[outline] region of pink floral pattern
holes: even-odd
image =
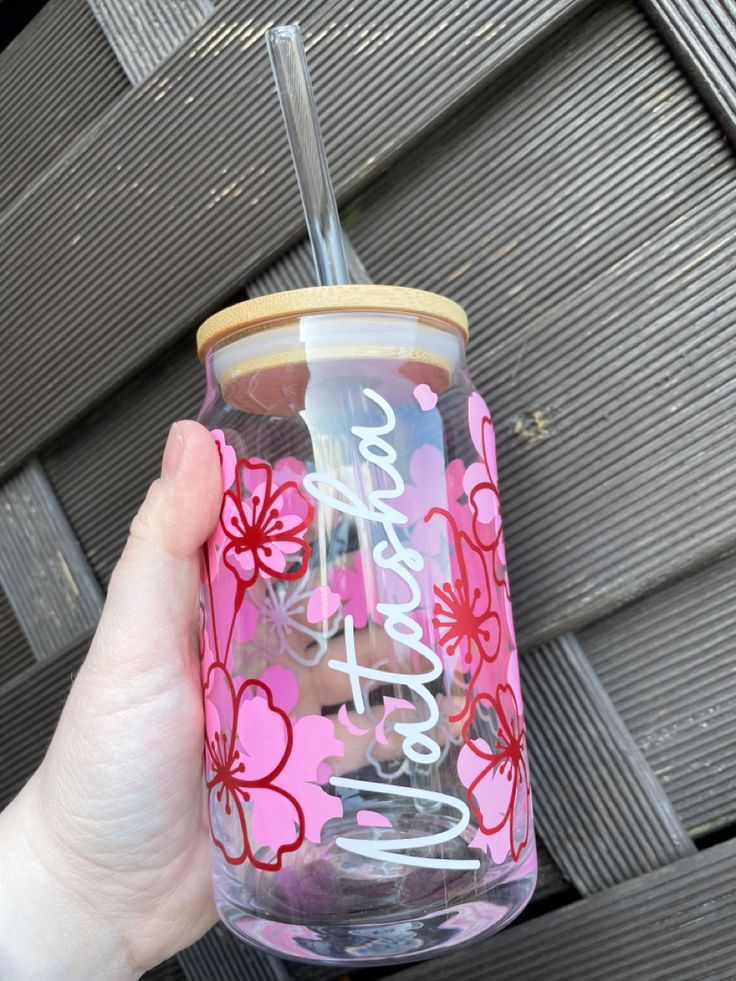
[[[228,541],[223,552],[223,562],[239,581],[237,596],[242,599],[246,590],[255,582],[259,575],[265,578],[297,579],[303,577],[312,550],[303,537],[312,519],[313,509],[299,491],[296,483],[292,481],[276,484],[269,464],[242,459],[238,461],[234,489],[225,492],[220,518],[220,525]],[[288,557],[300,553],[300,559],[293,568],[287,569]],[[287,506],[286,495],[290,492],[290,506]]]
[[[222,470],[223,498],[219,524],[203,552],[203,617],[200,626],[207,740],[205,759],[213,840],[228,862],[274,871],[307,840],[319,844],[325,823],[342,815],[342,799],[324,789],[335,759],[346,754],[331,717],[298,714],[300,685],[297,674],[316,666],[345,616],[352,615],[356,631],[380,620],[378,602],[407,602],[407,585],[397,573],[376,568],[362,552],[342,557],[316,592],[308,574],[313,509],[300,488],[307,468],[293,457],[280,460],[273,467],[259,458],[238,458],[220,430],[214,432]],[[428,443],[412,453],[401,501],[408,543],[424,560],[416,578],[424,602],[410,613],[444,658],[450,687],[440,703],[446,744],[456,755],[457,774],[478,827],[470,846],[486,852],[495,863],[519,859],[531,834],[531,805],[526,743],[503,533],[492,418],[482,398],[474,393],[467,401],[468,432],[477,457],[468,467],[458,458],[446,464],[442,450]],[[393,723],[391,713],[415,708],[402,698],[384,697],[382,714],[365,693],[368,729],[353,726],[345,704],[339,717],[346,738],[367,738],[367,758],[386,780],[404,772],[407,761],[386,755]],[[234,669],[251,663],[260,658],[259,678]],[[445,482],[439,502],[433,474],[444,472]],[[295,670],[272,662],[287,654]],[[324,621],[319,631],[307,625],[317,619]]]
[[[252,640],[259,615],[257,604],[246,597],[259,581],[261,591],[270,589],[273,580],[296,580],[305,576],[311,551],[306,536],[314,511],[298,487],[304,466],[288,457],[273,469],[262,460],[238,459],[220,431],[214,431],[222,472],[223,498],[218,526],[203,550],[202,575],[201,663],[204,693],[206,738],[205,759],[212,838],[230,865],[248,862],[260,869],[274,872],[282,867],[283,856],[298,849],[305,838],[318,843],[325,822],[342,814],[342,800],[322,788],[333,769],[326,761],[344,754],[343,744],[336,738],[333,721],[319,716],[294,717],[300,690],[294,672],[278,664],[267,668],[260,678],[238,676],[233,670],[236,648]]]
[[[458,776],[466,789],[468,801],[479,827],[471,845],[489,853],[495,862],[503,862],[509,853],[516,862],[529,840],[531,813],[529,778],[516,649],[507,574],[493,427],[490,413],[480,394],[471,394],[467,407],[469,433],[478,458],[465,469],[459,461],[451,461],[445,471],[448,506],[426,508],[424,523],[435,528],[434,536],[416,538],[420,550],[438,560],[434,545],[444,534],[450,541],[449,575],[433,584],[434,601],[432,627],[457,683],[465,693],[462,708],[449,718],[451,722],[462,722],[462,745],[457,760]],[[421,470],[432,461],[423,458],[416,474],[410,471],[417,490],[409,493],[409,502],[427,503],[428,492],[422,490]],[[492,747],[480,734],[490,721],[496,726],[495,742]]]
[[[513,687],[500,684],[493,695],[484,693],[475,696],[470,707],[468,718],[463,728],[464,745],[458,756],[458,774],[467,791],[470,806],[478,822],[479,830],[472,844],[489,852],[496,863],[503,862],[509,853],[516,862],[529,841],[531,818],[531,804],[528,768],[526,760],[526,734],[520,708]],[[477,710],[483,704],[492,709],[497,721],[496,738],[492,747],[484,738],[471,738],[470,731],[475,722]]]

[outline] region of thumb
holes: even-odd
[[[222,494],[220,470],[216,446],[205,428],[192,420],[174,423],[170,431],[163,456],[161,477],[152,484],[140,509],[132,523],[127,544],[112,577],[104,610],[88,660],[104,659],[104,668],[109,680],[121,680],[130,673],[159,666],[164,670],[179,670],[190,651],[190,637],[195,614],[199,572],[199,549],[211,533],[217,521]]]

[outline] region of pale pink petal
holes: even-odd
[[[259,680],[268,686],[272,694],[274,705],[288,714],[292,711],[298,701],[299,693],[299,687],[295,672],[281,665],[273,664],[264,671]]]
[[[496,453],[495,434],[491,418],[489,413],[487,418],[483,422],[482,427],[483,451],[484,461],[488,469],[489,476],[493,483],[498,487],[498,478],[496,458]]]
[[[391,822],[387,816],[377,811],[366,809],[362,809],[357,812],[356,817],[357,823],[362,826],[373,827],[384,827],[388,828],[392,827]]]
[[[352,735],[359,736],[367,734],[369,732],[369,728],[362,728],[356,725],[350,718],[348,712],[347,707],[344,703],[338,711],[337,716],[338,720],[347,730]]]
[[[251,845],[257,858],[262,858],[258,854],[258,847],[268,847],[277,853],[294,845],[301,835],[301,818],[298,810],[293,801],[277,787],[252,788],[248,790],[252,807],[250,815]],[[271,859],[265,858],[270,863]]]
[[[286,569],[286,561],[282,550],[277,547],[273,547],[279,543],[271,543],[267,546],[263,546],[258,549],[257,555],[261,573],[266,579],[274,576],[278,577]]]
[[[226,567],[245,583],[250,585],[254,577],[255,562],[253,551],[249,548],[243,548],[236,546],[230,545],[225,549],[224,556],[224,563]]]
[[[336,568],[329,577],[330,588],[339,595],[343,603],[343,615],[352,615],[355,629],[360,629],[366,626],[368,617],[366,594],[366,588],[360,558],[356,556],[355,568]]]
[[[505,760],[505,767],[503,763],[491,766],[473,786],[473,792],[478,811],[482,817],[481,829],[488,833],[492,833],[507,824],[511,816],[511,807],[516,790],[516,782],[514,769],[509,762]]]
[[[418,520],[409,537],[409,544],[424,557],[433,556],[440,552],[441,548],[447,537],[446,527],[439,516],[434,516],[427,522],[423,521],[423,516]]]
[[[329,819],[342,816],[342,801],[338,796],[323,789],[318,783],[318,772],[324,781],[325,770],[322,765],[327,758],[343,756],[345,747],[335,735],[333,722],[324,716],[304,716],[294,724],[294,745],[286,764],[275,780],[275,784],[285,789],[298,801],[304,812],[306,838],[316,843],[320,841],[322,828]]]
[[[223,431],[219,429],[211,430],[211,435],[218,447],[220,459],[223,491],[227,490],[231,487],[235,480],[237,457],[235,450],[227,444]]]
[[[519,711],[523,711],[522,705],[519,666],[519,658],[515,651],[509,659],[507,671],[507,681],[508,685],[514,693]]]
[[[236,693],[229,675],[221,664],[213,664],[209,669],[204,681],[205,719],[207,738],[211,740],[216,732],[224,733],[230,733],[233,726],[233,718]]]
[[[302,525],[304,518],[297,513],[287,512],[285,509],[279,513],[278,520],[280,524],[278,528],[274,528],[274,523],[269,522],[268,529],[269,536],[277,540],[290,535],[292,531]]]
[[[248,841],[246,831],[246,823],[241,799],[236,795],[229,794],[221,783],[212,787],[209,792],[209,810],[210,824],[213,841],[220,849],[231,864],[240,864],[248,857]]]
[[[486,759],[474,752],[470,745],[466,743],[461,749],[458,755],[457,764],[458,775],[463,785],[467,788],[473,783],[484,769],[489,766],[490,761]],[[490,754],[490,749],[487,742],[482,739],[472,741],[485,753]]]
[[[437,395],[427,383],[417,384],[413,391],[413,395],[422,411],[428,411],[432,409],[436,406],[438,399]]]
[[[211,586],[212,617],[209,626],[209,634],[213,651],[217,654],[220,661],[229,665],[231,661],[231,651],[224,651],[235,611],[236,591],[240,580],[229,564],[223,562],[213,578]],[[252,573],[252,568],[251,571],[242,570],[242,578],[247,579]],[[235,555],[232,551],[228,555],[228,560]],[[210,592],[208,588],[206,596],[210,600]],[[239,571],[243,568],[238,566]]]
[[[479,830],[470,843],[470,847],[481,849],[483,852],[490,853],[492,859],[494,863],[499,864],[503,863],[509,854],[510,848],[509,830],[505,827],[490,836]]]
[[[232,491],[224,495],[220,519],[220,523],[225,532],[229,535],[236,537],[242,534],[243,522],[243,515],[239,504]]]
[[[475,512],[480,523],[493,526],[490,532],[483,537],[496,539],[500,530],[500,505],[498,495],[491,485],[486,482],[475,486],[469,494],[471,507]]]
[[[304,463],[293,456],[281,458],[274,464],[274,479],[277,484],[282,484],[288,481],[292,481],[296,483],[300,486],[307,469]]]
[[[242,604],[236,616],[233,638],[236,642],[244,644],[250,641],[254,635],[258,620],[258,609],[251,603],[245,600]]]
[[[450,502],[456,501],[462,497],[464,493],[464,481],[466,470],[463,460],[455,459],[448,464],[446,470],[446,482],[448,498]]]
[[[384,696],[383,701],[383,713],[380,721],[375,730],[375,737],[378,742],[383,745],[388,745],[388,739],[385,733],[385,725],[391,715],[399,709],[407,709],[414,710],[415,707],[413,703],[403,698],[397,698],[390,696]]]
[[[473,444],[481,459],[484,455],[483,430],[483,421],[490,416],[490,412],[485,402],[480,394],[476,392],[469,397],[468,404],[468,420],[470,433]]]
[[[340,595],[325,585],[321,585],[314,589],[309,599],[307,607],[307,621],[313,624],[330,618],[337,610],[340,604]]]
[[[256,782],[268,777],[282,761],[289,746],[289,729],[288,720],[283,712],[274,705],[269,703],[269,698],[265,694],[266,688],[252,682],[242,687],[237,720],[237,741],[245,768],[243,779],[249,783]],[[252,691],[255,697],[247,697]]]
[[[429,495],[436,491],[436,476],[444,471],[444,455],[438,447],[431,444],[425,444],[413,452],[410,462],[409,470],[412,482],[417,488],[426,488]]]
[[[245,461],[239,461],[241,464],[239,473],[241,492],[248,490],[252,495],[259,493],[262,501],[264,492],[266,485],[266,475],[269,469],[269,465],[263,459],[256,457],[250,457],[247,462],[250,466],[245,465]]]

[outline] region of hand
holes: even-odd
[[[216,920],[210,873],[210,847],[202,779],[203,713],[195,626],[200,547],[215,526],[222,494],[217,450],[206,430],[194,422],[180,422],[172,428],[164,454],[161,479],[155,481],[131,527],[129,540],[111,581],[105,609],[87,657],[75,681],[45,760],[15,801],[0,816],[0,977],[11,981],[135,977],[201,936]]]

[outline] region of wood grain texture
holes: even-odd
[[[32,666],[34,662],[34,658],[27,640],[13,611],[4,592],[0,589],[0,676],[5,683],[21,671]]]
[[[509,929],[486,941],[446,957],[426,962],[393,975],[396,981],[419,981],[441,977],[443,981],[484,981],[496,975],[506,981],[634,981],[731,981],[736,954],[736,934],[732,928],[736,912],[736,840],[732,840],[668,866]]]
[[[127,77],[133,85],[138,85],[147,79],[201,24],[214,9],[212,0],[87,0]]]
[[[558,865],[583,895],[596,892],[694,853],[696,848],[679,821],[666,794],[591,667],[581,647],[572,636],[564,636],[528,653],[522,660],[522,679],[531,753],[536,822]]]
[[[736,554],[732,554],[591,625],[579,637],[594,667],[619,712],[669,796],[680,817],[692,834],[705,834],[736,822],[736,607],[732,598],[736,577]]]
[[[171,958],[149,971],[142,975],[142,981],[187,981],[181,966],[176,958]]]
[[[362,185],[496,73],[543,30],[582,6],[582,0],[525,0],[508,9],[505,0],[492,0],[449,7],[441,0],[313,5],[281,0],[265,8],[251,0],[228,0],[158,73],[129,94],[46,173],[33,190],[0,219],[0,232],[6,245],[0,257],[0,306],[7,323],[33,323],[33,332],[15,331],[9,336],[0,365],[0,383],[5,399],[0,465],[6,471],[198,321],[300,233],[300,208],[277,102],[273,93],[262,34],[265,25],[298,17],[303,22],[334,178],[342,198]],[[34,389],[34,412],[26,412],[23,396],[31,376],[45,375],[53,366],[53,383]],[[343,85],[344,64],[351,64],[351,86]]]
[[[98,578],[106,585],[123,547],[129,527],[151,481],[158,477],[163,449],[169,427],[176,419],[196,416],[204,395],[204,371],[196,356],[194,335],[169,349],[166,355],[152,364],[64,438],[43,458],[45,467],[73,527]]]
[[[405,159],[344,212],[351,238],[374,278],[445,292],[467,308],[471,324],[470,360],[474,378],[488,400],[495,419],[512,586],[522,645],[527,647],[591,621],[646,590],[726,550],[736,539],[736,453],[725,422],[736,412],[736,275],[736,175],[732,156],[698,99],[645,19],[628,3],[611,3],[574,22]]]
[[[178,954],[178,959],[183,969],[187,981],[238,981],[288,981],[289,975],[288,965],[276,958],[264,954],[237,940],[222,924],[218,924],[207,933],[200,941]]]
[[[0,584],[37,659],[43,660],[87,634],[96,624],[102,608],[102,594],[98,584],[43,469],[37,461],[33,461],[0,486]]]
[[[0,686],[0,809],[6,806],[22,787],[42,760],[76,673],[89,646],[89,637],[81,640],[45,663],[35,665]]]
[[[641,7],[648,14],[679,62],[722,125],[733,143],[736,138],[736,8],[730,0],[640,0]]]
[[[8,206],[107,109],[128,89],[128,84],[85,0],[48,0],[38,15],[0,54],[0,211]]]

